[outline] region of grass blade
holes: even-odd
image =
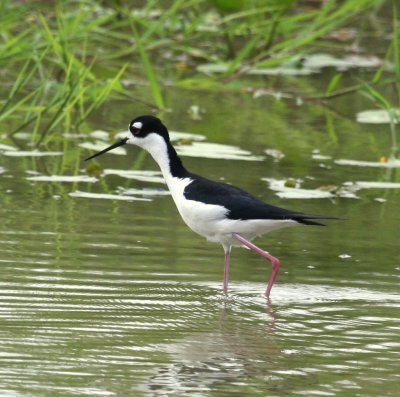
[[[160,109],[164,109],[165,107],[163,98],[162,93],[155,74],[149,57],[146,50],[143,45],[136,28],[135,23],[131,18],[131,28],[134,35],[137,47],[142,61],[143,67],[150,85],[151,92],[156,106]]]

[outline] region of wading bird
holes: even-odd
[[[267,204],[243,190],[231,185],[210,180],[190,172],[186,169],[170,141],[168,130],[158,118],[150,115],[145,115],[135,118],[129,125],[128,136],[105,149],[85,159],[89,160],[122,145],[129,144],[136,145],[148,151],[158,164],[178,210],[183,220],[192,230],[210,241],[222,244],[225,253],[224,268],[224,293],[228,291],[229,270],[231,250],[233,246],[244,246],[271,262],[272,266],[272,272],[264,295],[269,296],[279,270],[280,264],[279,260],[268,252],[261,249],[251,242],[254,238],[274,230],[295,225],[323,225],[315,220],[326,219],[338,219],[334,217],[295,212]]]

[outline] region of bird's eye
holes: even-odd
[[[130,126],[130,132],[134,135],[135,135],[139,134],[140,130],[141,129],[135,126]]]
[[[129,130],[132,134],[132,135],[136,136],[140,134],[142,130],[143,126],[143,123],[139,121],[135,121],[135,120],[131,122],[128,128],[129,128]]]

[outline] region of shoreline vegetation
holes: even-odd
[[[383,109],[389,114],[394,144],[400,99],[399,11],[397,2],[370,0],[323,1],[189,0],[175,0],[162,3],[155,1],[142,2],[142,7],[134,7],[119,1],[71,1],[46,4],[35,2],[15,2],[7,0],[0,4],[1,25],[0,59],[3,92],[0,97],[0,120],[3,136],[10,139],[19,131],[29,131],[32,145],[37,148],[61,137],[59,132],[86,131],[85,122],[98,112],[106,101],[123,99],[143,102],[153,114],[171,107],[164,96],[165,88],[171,85],[185,89],[222,90],[245,90],[254,96],[269,95],[285,100],[324,102],[345,95],[354,94],[368,97],[376,108]],[[268,77],[286,76],[293,81],[296,77],[320,72],[325,66],[336,69],[323,92],[302,92],[301,87],[294,86],[292,90],[280,91],[269,85]],[[353,68],[365,68],[370,74],[354,78],[351,85],[343,84],[343,74]],[[364,48],[369,40],[380,42],[379,54],[372,54]],[[385,94],[388,87],[393,94],[389,99]],[[386,22],[392,13],[391,26]]]

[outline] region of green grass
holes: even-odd
[[[334,53],[340,53],[343,45],[328,39],[327,35],[334,30],[357,23],[360,27],[375,17],[386,3],[382,0],[359,0],[329,1],[310,6],[305,2],[288,0],[282,1],[240,0],[232,2],[225,0],[195,0],[147,1],[143,8],[133,8],[120,1],[101,2],[92,0],[76,1],[57,1],[53,4],[23,3],[6,0],[0,3],[0,61],[2,84],[0,99],[0,126],[11,136],[20,130],[31,131],[34,145],[46,144],[59,137],[61,132],[76,130],[86,131],[86,122],[98,112],[106,101],[121,98],[148,103],[149,111],[156,111],[171,107],[164,95],[165,81],[182,87],[195,86],[229,89],[242,88],[240,81],[249,68],[269,68],[308,53],[318,52],[322,47]],[[389,77],[383,67],[377,71],[372,80],[364,83],[375,88],[393,81],[399,93],[400,67],[398,13],[397,3],[393,0],[393,39],[386,52],[386,60],[393,62],[395,71]],[[346,87],[341,87],[341,74],[335,74],[328,83],[325,93],[313,93],[326,98],[347,93]],[[195,69],[202,63],[226,64],[226,72],[220,75],[206,76]],[[351,92],[365,92],[365,84],[358,83]],[[122,80],[142,83],[130,85],[128,90]],[[369,95],[381,104],[377,95]]]

